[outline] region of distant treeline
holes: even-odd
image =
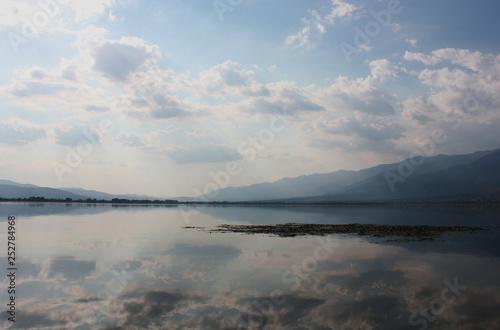
[[[68,203],[100,203],[123,204],[176,204],[180,203],[176,200],[136,200],[113,198],[112,200],[96,199],[90,199],[92,198],[84,199],[74,199],[70,198],[62,199],[39,197],[33,196],[28,198],[0,198],[0,201],[28,202],[45,202]]]

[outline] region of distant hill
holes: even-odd
[[[8,180],[0,180],[0,198],[10,199],[11,198],[19,198],[42,197],[49,199],[62,199],[71,198],[75,200],[81,199],[86,200],[86,199],[109,200],[114,198],[136,200],[156,200],[160,198],[151,196],[127,194],[118,195],[110,194],[93,190],[89,190],[78,188],[55,188],[41,187],[31,184],[23,184]],[[161,198],[163,200],[169,198]]]
[[[126,199],[137,200],[142,200],[151,199],[149,200],[160,199],[157,197],[146,195],[124,194],[118,195],[110,194],[98,191],[93,190],[89,190],[78,188],[58,188],[58,189],[66,191],[93,199],[101,199],[110,200],[114,198]],[[169,199],[167,198],[160,198],[162,199]]]
[[[0,184],[8,185],[12,186],[23,187],[38,187],[38,186],[31,184],[24,184],[18,183],[13,181],[0,179]]]
[[[0,184],[0,198],[19,198],[40,197],[44,197],[48,199],[52,198],[57,199],[64,199],[68,198],[77,199],[86,199],[86,197],[79,195],[66,191],[58,189],[41,187],[33,186],[23,186],[7,184]]]
[[[483,151],[462,155],[439,155],[426,158],[420,166],[414,167],[414,171],[404,183],[395,184],[396,191],[392,192],[384,175],[389,172],[397,174],[401,163],[385,164],[357,171],[350,171],[342,170],[329,173],[308,175],[295,178],[285,178],[272,183],[264,183],[241,187],[230,187],[218,190],[210,195],[216,197],[206,199],[216,201],[252,201],[298,199],[306,197],[310,200],[315,196],[337,196],[333,199],[373,199],[378,198],[389,199],[405,197],[410,195],[414,196],[425,195],[426,191],[422,184],[417,188],[417,181],[422,179],[421,175],[436,173],[462,165],[467,165],[488,155],[500,152],[500,151]],[[202,196],[196,200],[205,200]],[[450,173],[450,179],[454,175]],[[438,187],[438,183],[432,185]],[[434,193],[429,189],[429,193]]]

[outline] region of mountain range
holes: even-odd
[[[229,187],[215,191],[208,196],[198,198],[198,200],[233,201],[316,202],[334,202],[415,199],[461,196],[473,194],[497,193],[500,189],[500,149],[496,150],[484,151],[461,155],[439,155],[431,157],[423,157],[405,160],[399,163],[385,164],[357,171],[350,171],[342,170],[329,173],[308,175],[295,178],[285,178],[272,183],[264,183],[243,187]]]
[[[461,155],[439,155],[431,157],[418,157],[405,160],[399,163],[385,164],[357,171],[341,170],[329,173],[305,175],[294,178],[284,178],[275,182],[269,182],[240,187],[229,187],[218,190],[207,196],[170,198],[182,201],[218,201],[237,202],[241,201],[254,202],[286,202],[307,203],[377,201],[402,200],[463,199],[471,200],[478,199],[500,199],[500,149],[487,151],[482,151]],[[137,200],[146,199],[153,200],[165,198],[143,195],[115,195],[97,191],[77,188],[55,188],[41,187],[31,184],[22,184],[7,180],[0,180],[0,198],[19,198],[40,197],[60,199],[72,198],[73,200],[86,199],[110,200],[114,198]]]

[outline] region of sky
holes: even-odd
[[[142,1],[126,0],[0,0],[0,178],[50,187],[76,187],[115,193],[133,193],[160,196],[191,196],[228,186],[241,186],[316,173],[360,169],[422,155],[459,154],[500,148],[500,55],[498,1],[430,0],[217,0],[213,1],[189,0]]]

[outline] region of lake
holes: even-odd
[[[2,312],[1,328],[82,329],[249,329],[500,329],[500,212],[496,206],[342,206],[294,206],[282,207],[260,206],[205,206],[196,208],[183,206],[119,206],[95,204],[26,204],[4,203],[0,206],[0,242],[4,250],[1,255],[2,272],[9,276],[7,260],[8,216],[15,216],[15,294],[8,294],[11,278],[4,275],[0,290],[0,301],[8,312],[11,295],[15,297],[15,322],[8,321],[9,313]],[[487,227],[489,231],[448,234],[433,242],[387,242],[383,239],[352,235],[335,235],[284,238],[260,234],[212,233],[207,230],[221,224],[275,224],[288,222],[332,224],[352,223],[449,226],[454,225]],[[187,226],[202,227],[207,229],[183,228]]]

